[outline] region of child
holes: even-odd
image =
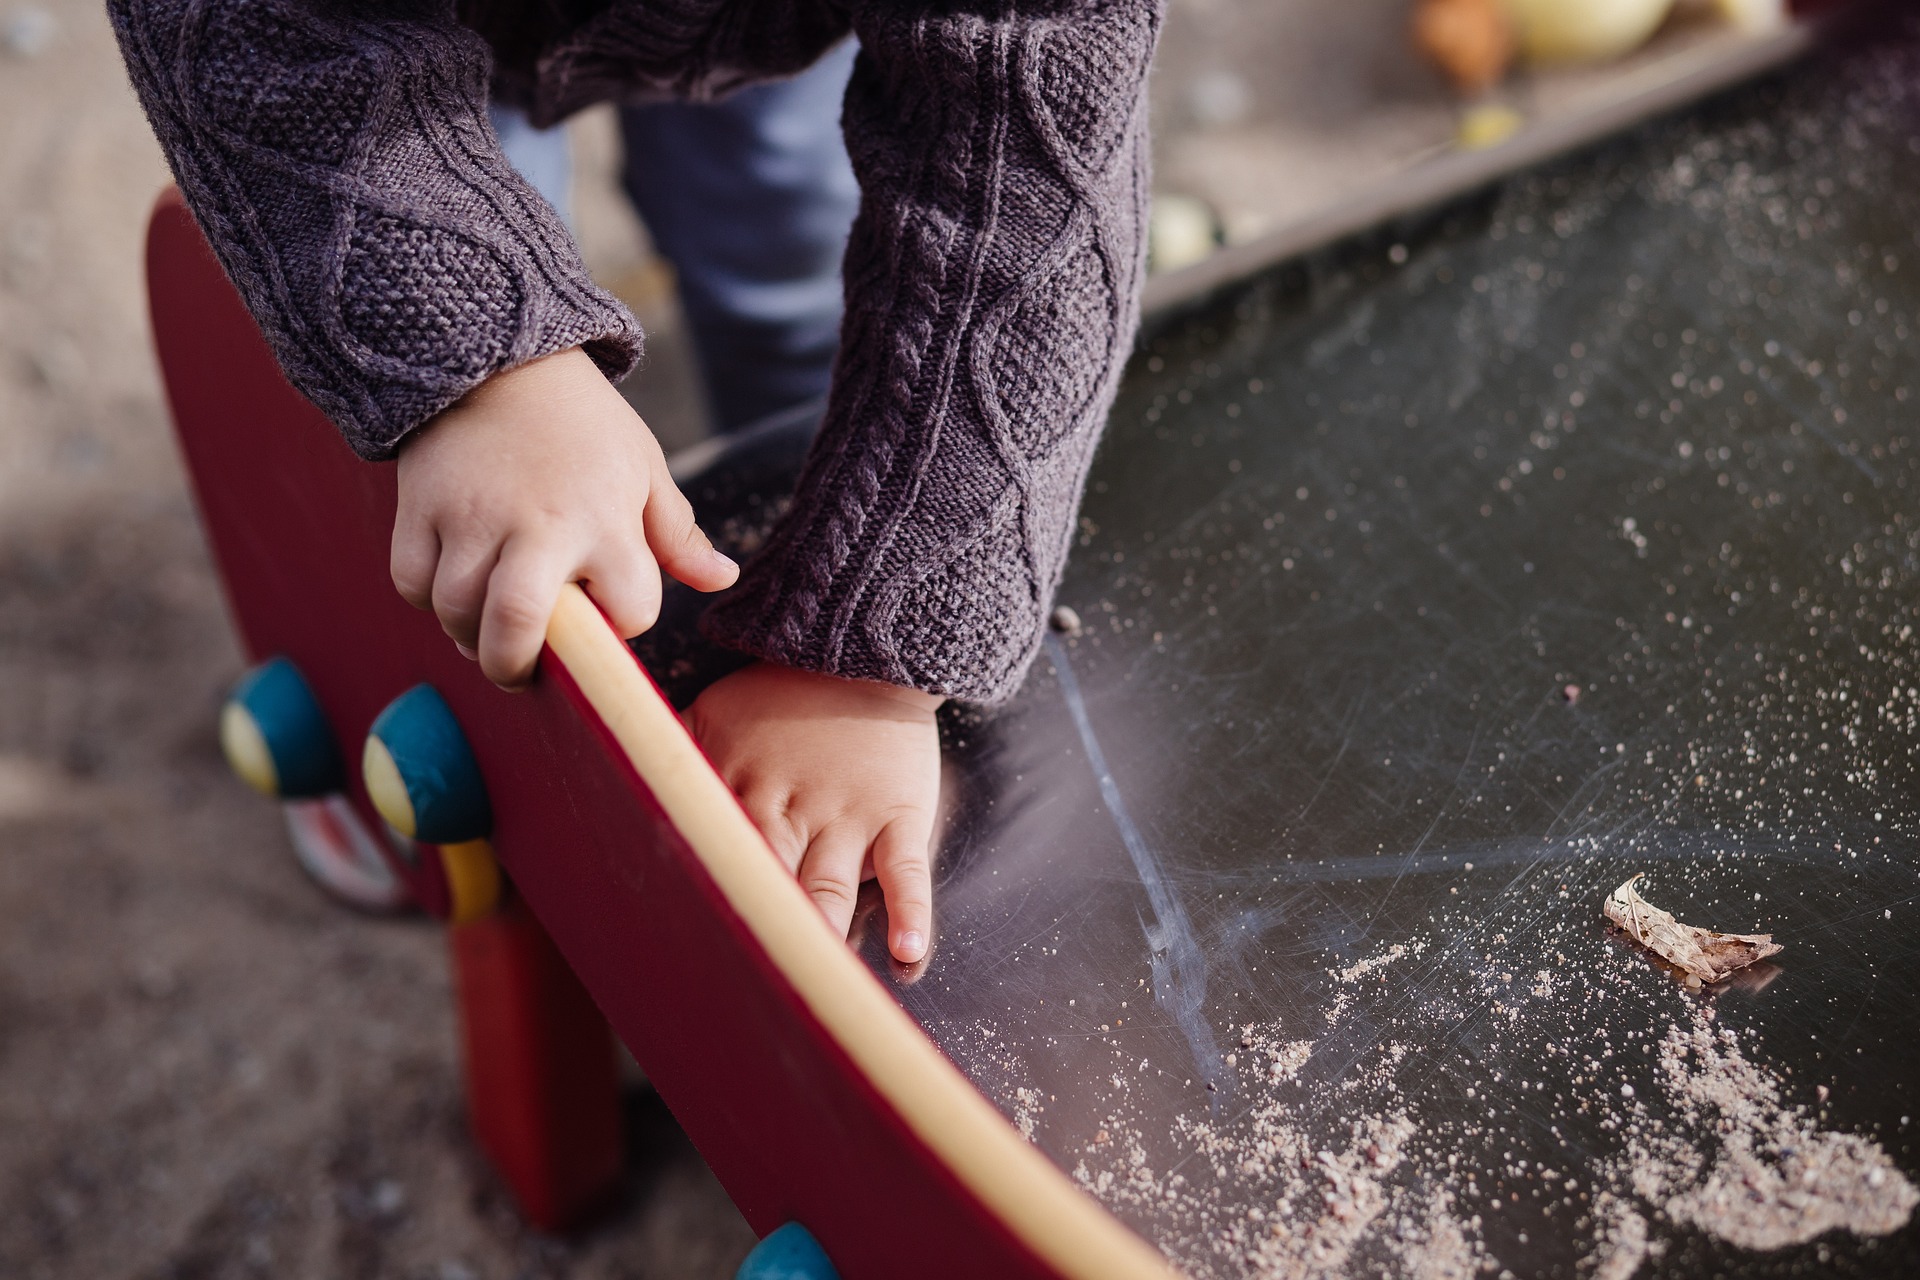
[[[780,856],[843,935],[861,879],[877,876],[889,909],[891,954],[909,964],[924,956],[931,930],[930,851],[939,779],[935,711],[946,697],[992,702],[1011,695],[1031,661],[1066,554],[1086,469],[1131,343],[1141,279],[1147,192],[1145,85],[1160,0],[503,0],[335,0],[109,0],[128,69],[190,206],[290,376],[367,460],[398,458],[399,507],[391,550],[394,584],[504,688],[528,681],[558,589],[579,580],[623,636],[645,631],[658,614],[661,569],[700,591],[732,589],[705,617],[708,636],[760,660],[710,687],[688,711],[689,727]],[[667,473],[659,446],[611,384],[639,359],[641,333],[626,309],[590,283],[565,228],[504,160],[486,117],[489,89],[543,126],[602,99],[701,98],[801,70],[852,32],[861,44],[842,119],[863,200],[845,256],[846,317],[826,416],[789,513],[743,574],[708,543]]]

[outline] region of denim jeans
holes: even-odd
[[[840,107],[857,48],[849,40],[796,78],[750,87],[713,104],[661,103],[622,107],[620,117],[626,152],[622,183],[662,256],[672,263],[717,428],[725,433],[826,394],[843,309],[839,266],[860,195],[838,127]],[[566,217],[569,173],[563,134],[533,130],[518,114],[495,107],[494,122],[509,160]]]
[[[517,108],[489,104],[488,114],[506,159],[520,175],[552,206],[569,228],[573,226],[571,187],[573,165],[564,127],[537,130]]]

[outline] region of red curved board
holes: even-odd
[[[400,691],[430,681],[461,719],[488,784],[495,817],[494,846],[521,893],[757,1232],[796,1220],[811,1229],[848,1280],[903,1274],[1009,1278],[1084,1273],[1071,1246],[1035,1247],[1035,1230],[1017,1231],[981,1197],[981,1179],[963,1180],[901,1113],[860,1067],[733,909],[565,666],[549,651],[532,690],[502,695],[453,649],[433,618],[402,603],[388,582],[387,543],[395,505],[394,469],[356,460],[324,417],[289,385],[177,195],[168,193],[152,216],[147,260],[155,338],[177,430],[236,625],[254,659],[284,653],[305,673],[351,760],[374,717]],[[1147,1251],[1130,1235],[1108,1257]],[[356,777],[354,801],[374,820]]]

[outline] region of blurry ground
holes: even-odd
[[[753,1237],[701,1160],[647,1096],[633,1102],[637,1161],[625,1207],[601,1230],[562,1244],[522,1228],[469,1141],[462,1121],[443,936],[429,923],[368,921],[332,907],[295,870],[275,809],[230,780],[213,739],[214,710],[240,665],[168,435],[146,333],[138,255],[146,211],[167,175],[121,71],[98,0],[47,4],[58,25],[38,57],[0,51],[0,1275],[10,1280],[193,1277],[729,1277]],[[663,324],[648,414],[684,426],[692,384]],[[601,257],[638,256],[638,240],[601,204],[593,230]],[[642,300],[658,317],[671,303],[664,292]],[[0,33],[17,9],[0,0]]]

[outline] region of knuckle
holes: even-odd
[[[670,486],[664,488],[654,495],[655,513],[661,536],[677,541],[682,541],[702,537],[689,502],[677,489]]]
[[[544,626],[546,619],[541,603],[525,591],[506,589],[493,592],[489,601],[489,621],[508,633],[519,633],[539,630]]]
[[[931,887],[930,878],[924,865],[904,865],[896,863],[880,869],[884,874],[880,876],[889,901],[902,906],[931,906]]]
[[[484,582],[475,580],[469,575],[451,575],[446,572],[439,572],[427,590],[433,611],[444,620],[457,618],[470,620],[477,618],[483,603]]]
[[[897,831],[890,832],[890,838],[881,841],[881,849],[890,863],[899,868],[909,868],[924,872],[931,862],[932,832],[921,828],[917,825],[905,833]]]
[[[931,887],[926,868],[923,864],[905,865],[896,862],[884,868],[884,886],[889,901],[898,906],[931,906]]]
[[[882,889],[887,890],[887,905],[897,912],[931,912],[933,908],[933,896],[922,879],[894,879]]]
[[[679,534],[679,539],[684,549],[696,551],[705,551],[713,546],[711,540],[694,518],[690,509],[685,525]]]
[[[897,871],[926,874],[930,863],[928,839],[917,835],[883,843],[880,850],[885,861]]]
[[[855,900],[854,888],[838,877],[823,875],[803,875],[800,884],[812,898],[824,906],[851,907]]]

